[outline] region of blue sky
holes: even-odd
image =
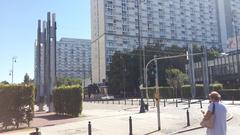
[[[57,37],[58,41],[61,37],[70,37],[75,38],[90,39],[90,35],[91,31],[90,26],[91,26],[90,19],[90,0],[0,0],[0,81],[7,80],[5,81],[11,82],[11,76],[9,76],[9,72],[11,69],[12,57],[15,56],[17,57],[17,61],[14,65],[14,82],[19,83],[23,81],[24,73],[28,73],[32,79],[34,75],[34,42],[36,38],[37,23],[37,19],[46,20],[47,14],[48,11],[56,13],[57,27]]]

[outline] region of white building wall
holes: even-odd
[[[90,40],[81,39],[65,38],[61,38],[60,41],[57,42],[56,49],[56,65],[57,70],[56,75],[57,73],[57,77],[64,77],[79,78],[83,79],[84,78],[89,78],[92,76],[90,75],[91,69],[91,44]]]
[[[226,35],[219,33],[218,15],[217,8],[223,6],[221,2],[224,0],[219,0],[219,4],[216,4],[216,0],[145,0],[145,2],[141,2],[140,9],[140,32],[142,45],[146,45],[148,40],[159,40],[168,45],[178,45],[183,46],[189,44],[193,44],[202,45],[204,41],[207,46],[220,46]],[[108,66],[112,59],[111,58],[115,51],[119,51],[126,50],[130,51],[139,46],[138,39],[138,6],[136,0],[91,0],[92,30],[92,45],[95,46],[92,50],[92,56],[99,60],[92,60],[93,69],[92,67],[92,73],[93,82],[101,82],[106,76],[106,70],[108,70]],[[220,16],[225,13],[222,10]],[[226,32],[222,28],[221,33]],[[104,34],[105,38],[102,38],[102,34]],[[223,28],[224,24],[219,25]],[[95,41],[99,39],[99,42]]]
[[[218,4],[219,10],[218,9],[219,15],[219,21],[220,29],[221,37],[221,41],[224,45],[224,43],[227,44],[227,33],[226,20],[225,11],[224,0],[218,0]],[[226,50],[226,46],[225,45],[224,50]]]

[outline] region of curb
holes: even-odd
[[[170,134],[170,135],[174,135],[177,134],[191,131],[204,128],[205,127],[199,126],[195,127],[194,127],[187,129],[183,130],[185,129],[177,131]],[[228,114],[231,115],[227,118],[227,122],[229,122],[231,119],[232,121],[233,115],[234,114],[230,113]]]

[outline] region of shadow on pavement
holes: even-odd
[[[38,118],[45,119],[49,121],[60,120],[66,119],[70,119],[74,117],[68,116],[58,115],[54,113],[39,112],[37,112],[36,111],[35,116],[34,118]]]
[[[159,130],[157,130],[150,132],[143,135],[150,135],[154,133],[159,132]]]

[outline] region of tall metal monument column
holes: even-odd
[[[56,25],[55,14],[52,14],[52,18],[51,19],[51,14],[52,13],[48,12],[47,17],[47,22],[43,21],[43,25],[42,23],[43,28],[41,28],[41,22],[39,19],[38,24],[37,40],[36,47],[36,52],[35,57],[38,57],[34,60],[38,61],[34,63],[36,63],[36,69],[35,67],[36,72],[35,76],[36,80],[38,80],[35,85],[37,86],[37,102],[39,106],[39,111],[43,110],[43,106],[45,102],[46,103],[49,109],[48,111],[50,112],[54,111],[53,102],[53,97],[52,92],[55,86],[56,82]]]

